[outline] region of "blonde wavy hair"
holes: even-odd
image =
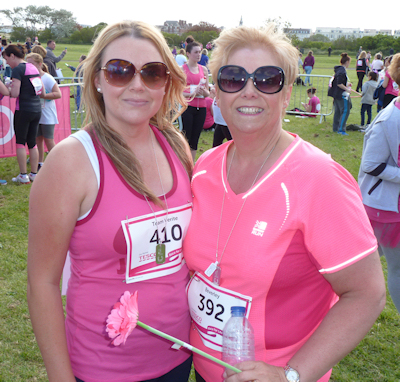
[[[266,26],[258,28],[252,27],[242,26],[222,31],[221,35],[212,43],[215,45],[209,65],[208,65],[213,77],[213,81],[218,89],[217,75],[218,77],[218,71],[222,66],[227,65],[230,56],[234,51],[244,48],[263,48],[272,51],[276,56],[285,74],[285,83],[284,90],[287,90],[294,82],[298,74],[298,58],[299,52],[291,43],[289,38],[283,33],[275,30],[275,24],[271,23]]]
[[[98,140],[121,174],[130,186],[150,199],[160,206],[162,203],[143,181],[142,170],[139,162],[120,134],[113,129],[107,122],[105,116],[105,107],[102,95],[96,90],[95,79],[100,70],[103,51],[111,43],[118,38],[129,36],[133,38],[144,39],[154,44],[161,55],[170,72],[169,79],[166,86],[162,105],[156,114],[150,119],[150,123],[157,127],[163,134],[181,161],[190,177],[192,172],[192,161],[188,154],[182,134],[173,126],[173,122],[186,108],[186,103],[182,93],[186,85],[186,77],[174,59],[162,34],[155,28],[143,22],[131,21],[123,21],[109,26],[102,30],[93,45],[87,57],[81,64],[83,71],[83,85],[82,96],[86,111],[85,127],[91,134],[93,138]]]

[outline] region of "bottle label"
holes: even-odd
[[[190,311],[191,316],[204,345],[211,349],[222,352],[223,328],[231,316],[231,306],[241,306],[246,308],[246,316],[248,319],[251,307],[252,299],[253,298],[219,286],[213,283],[200,273],[196,272],[189,282],[187,287],[187,291]]]

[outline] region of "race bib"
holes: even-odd
[[[252,298],[214,284],[208,280],[201,273],[196,272],[189,282],[187,288],[187,292],[191,317],[200,336],[204,345],[211,349],[218,351],[222,351],[223,328],[231,316],[231,306],[241,306],[246,308],[246,316],[248,319],[250,313]]]
[[[178,272],[182,267],[184,263],[182,248],[182,243],[183,239],[186,235],[192,212],[192,204],[191,203],[165,211],[159,211],[154,214],[150,214],[126,220],[121,222],[127,245],[127,255],[126,282],[130,283],[152,279],[164,276]]]
[[[40,77],[31,77],[29,78],[34,88],[36,95],[40,95],[42,92],[43,83],[42,82]]]

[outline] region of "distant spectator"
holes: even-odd
[[[223,143],[224,139],[228,140],[226,141],[233,140],[227,125],[221,113],[221,111],[217,103],[215,96],[215,86],[210,92],[210,94],[213,98],[213,102],[212,106],[214,118],[215,126],[214,134],[213,139],[213,147],[217,147]]]
[[[299,52],[298,64],[299,68],[299,74],[301,73],[301,69],[303,65],[302,57],[302,53]]]
[[[53,52],[56,46],[56,44],[54,40],[49,40],[47,43],[47,47],[46,49],[48,58],[53,61],[54,65],[63,59],[67,52],[67,51],[66,47],[63,52],[57,57]]]
[[[186,59],[185,51],[184,49],[180,49],[179,53],[175,58],[176,61],[180,67],[187,62],[187,57]]]
[[[27,51],[28,54],[32,52],[31,51],[33,45],[31,41],[31,39],[32,38],[28,37],[27,36],[25,44]]]
[[[388,106],[392,101],[395,98],[399,95],[399,87],[397,83],[393,81],[393,80],[389,72],[391,70],[389,70],[393,56],[391,56],[387,58],[386,62],[387,66],[385,72],[384,83],[383,81],[382,87],[385,88],[385,92],[382,109]]]
[[[208,66],[209,59],[208,57],[208,53],[207,49],[203,49],[202,51],[202,55],[200,61],[197,63],[203,66],[209,67]]]
[[[56,108],[55,99],[61,98],[61,92],[55,80],[47,71],[47,66],[43,64],[43,58],[40,54],[34,53],[26,55],[26,61],[36,67],[41,77],[44,87],[44,93],[41,100],[42,106],[42,111],[37,134],[36,141],[39,155],[38,164],[38,172],[44,163],[44,142],[49,152],[55,147],[54,132],[55,124],[58,124],[57,110]]]
[[[309,74],[311,74],[312,71],[315,63],[315,59],[313,55],[313,52],[310,50],[308,54],[304,60],[303,66],[304,72],[309,76],[306,76],[305,81],[304,81],[307,86],[307,82],[310,86],[311,84],[311,82]]]
[[[175,58],[177,54],[177,50],[175,45],[173,51],[172,49],[172,54],[174,57]]]
[[[53,77],[57,77],[56,67],[53,61],[47,55],[47,51],[43,46],[39,45],[35,45],[32,49],[32,53],[36,53],[41,55],[45,64],[47,65],[48,70],[49,74],[53,76]]]
[[[74,73],[75,78],[75,82],[79,82],[79,78],[83,78],[83,67],[82,62],[86,59],[86,55],[81,55],[79,59],[79,64],[77,68],[74,67],[68,64],[66,64]],[[76,88],[75,101],[77,109],[76,112],[80,112],[81,96],[81,86],[77,86]]]
[[[332,50],[332,49],[330,46],[328,49],[328,55],[330,58]]]
[[[213,114],[213,109],[212,105],[214,100],[215,94],[215,90],[213,85],[210,85],[210,97],[206,97],[205,99],[206,103],[206,117],[205,121],[203,125],[203,129],[206,130],[215,129],[215,124]]]
[[[365,124],[365,112],[367,112],[368,119],[367,121],[367,125],[371,124],[372,114],[372,107],[375,103],[375,100],[373,98],[374,93],[378,85],[377,81],[378,77],[377,73],[371,71],[368,74],[368,80],[362,87],[361,110],[361,126],[363,127]]]
[[[382,55],[379,53],[378,52],[375,56],[373,61],[371,65],[371,69],[375,71],[379,72],[383,69],[384,65],[383,61],[382,60]]]
[[[313,87],[314,88],[309,88],[307,91],[307,95],[309,99],[309,100],[308,104],[302,103],[303,107],[304,107],[306,112],[309,113],[319,113],[321,109],[320,99],[316,96],[317,89]],[[316,115],[307,115],[310,117],[316,117]]]
[[[367,63],[366,55],[367,55],[365,51],[362,51],[359,55],[358,59],[357,60],[356,70],[358,78],[358,82],[356,90],[357,92],[362,89],[363,79],[367,71],[368,61]]]
[[[343,135],[348,135],[346,132],[346,124],[352,105],[350,96],[351,90],[351,83],[349,83],[346,69],[349,67],[351,59],[347,53],[341,53],[340,65],[334,67],[335,76],[332,84],[334,103],[333,131]]]
[[[28,184],[35,179],[38,165],[38,152],[36,144],[36,139],[37,131],[42,111],[40,99],[43,85],[38,71],[35,66],[24,61],[26,50],[25,44],[14,45],[10,44],[3,52],[3,56],[12,69],[12,83],[10,92],[10,96],[17,99],[17,104],[14,116],[14,127],[16,139],[16,153],[20,174],[13,178],[12,181],[17,183]],[[26,146],[28,147],[30,157],[31,173],[27,175],[26,152]]]
[[[392,55],[394,54],[394,49],[392,48],[390,48],[389,54]]]

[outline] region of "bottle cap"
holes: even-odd
[[[236,306],[232,306],[231,309],[231,314],[233,315],[244,316],[246,311],[245,307]]]

